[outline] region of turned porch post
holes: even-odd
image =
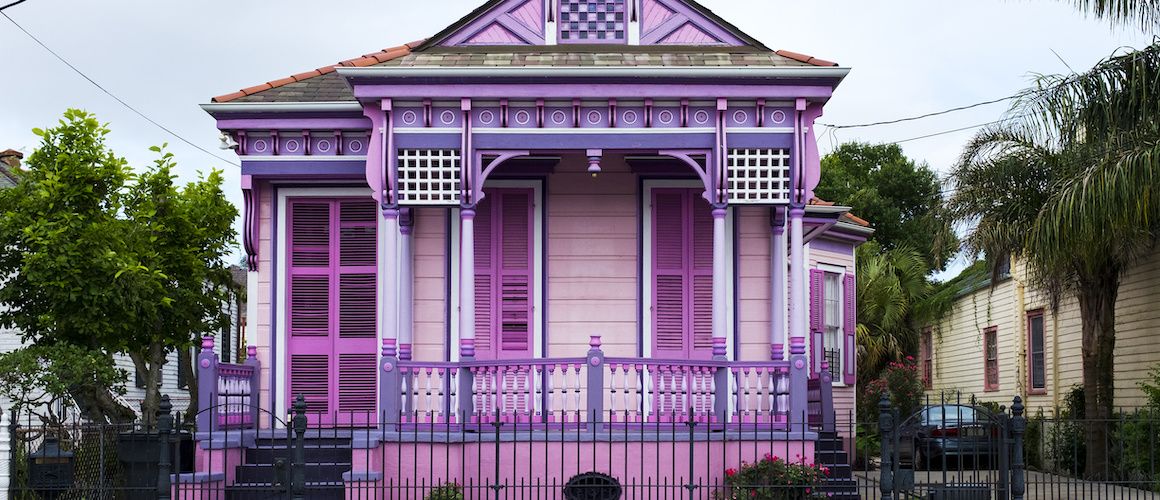
[[[780,361],[784,359],[785,335],[785,317],[787,313],[785,298],[785,280],[786,276],[785,249],[785,210],[779,207],[771,210],[771,346],[771,360]]]
[[[789,332],[791,336],[790,341],[790,418],[791,430],[796,423],[800,431],[804,431],[807,418],[807,386],[808,378],[806,352],[806,332],[807,306],[805,284],[803,225],[804,207],[794,207],[789,210],[790,240],[789,252],[790,256]]]
[[[713,356],[714,360],[727,360],[727,301],[726,264],[728,257],[726,253],[726,219],[727,210],[723,205],[713,208],[713,260],[712,313]],[[729,410],[729,369],[719,369],[715,374],[715,393],[714,412],[719,421],[723,422],[727,421]]]
[[[390,340],[393,345],[398,342],[399,322],[398,318],[399,304],[398,292],[399,288],[398,242],[400,230],[399,220],[400,212],[399,208],[384,208],[384,235],[382,241],[382,256],[380,262],[382,294],[380,321],[383,340]]]
[[[474,205],[463,207],[460,212],[460,231],[459,268],[459,307],[460,361],[474,360],[475,318],[474,220],[475,214]],[[461,368],[459,378],[459,408],[465,422],[474,414],[473,382],[469,368]]]

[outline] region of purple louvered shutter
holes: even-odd
[[[499,303],[496,312],[498,319],[499,345],[498,358],[526,358],[532,355],[532,245],[533,193],[531,189],[503,189],[496,193],[499,202],[501,218],[497,221],[500,235],[498,246],[500,252],[498,286]]]
[[[321,423],[366,423],[377,407],[376,391],[377,215],[375,201],[368,199],[329,199],[307,198],[289,200],[289,258],[288,356],[289,399],[304,395],[310,413],[317,413]]]
[[[652,196],[653,234],[653,327],[654,335],[653,356],[663,359],[682,359],[687,356],[685,332],[688,326],[686,305],[687,301],[685,245],[688,224],[685,219],[686,205],[683,190],[669,189],[655,189]]]
[[[856,329],[857,321],[856,298],[856,280],[854,274],[846,273],[843,289],[844,293],[843,313],[844,323],[843,327],[845,343],[842,350],[844,358],[843,367],[843,382],[848,385],[856,384]]]
[[[824,344],[821,340],[824,336],[825,325],[824,306],[824,271],[817,269],[809,269],[809,312],[810,321],[809,330],[811,342],[810,349],[811,354],[810,358],[811,374],[820,373],[821,360],[824,356]]]
[[[692,288],[690,296],[692,301],[691,307],[692,340],[689,359],[712,360],[713,338],[712,326],[713,322],[713,221],[711,207],[702,197],[698,189],[685,190],[689,213],[685,216],[691,220],[689,238]]]
[[[526,188],[487,189],[485,199],[477,205],[475,223],[476,356],[480,359],[501,359],[530,358],[533,353],[533,299],[534,294],[533,257],[533,190]]]

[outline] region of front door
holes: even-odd
[[[288,400],[291,404],[300,394],[305,398],[312,423],[339,425],[363,425],[375,421],[377,386],[376,274],[377,266],[377,214],[375,202],[369,198],[290,198],[288,202],[288,297],[287,306]]]

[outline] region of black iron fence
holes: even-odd
[[[887,401],[879,401],[878,414],[858,420],[853,412],[832,416],[833,428],[762,421],[721,423],[698,411],[675,412],[661,419],[640,422],[624,412],[597,416],[562,413],[549,418],[517,419],[480,413],[453,421],[419,413],[395,415],[319,415],[300,402],[287,417],[261,413],[258,429],[228,428],[198,433],[192,422],[182,422],[165,402],[155,428],[77,423],[50,425],[25,419],[9,420],[11,442],[9,499],[321,499],[692,498],[715,499],[766,498],[964,499],[1157,498],[1160,484],[1155,430],[1160,430],[1160,415],[1144,410],[1117,413],[1113,418],[1096,419],[1067,414],[1023,414],[1022,402],[1015,398],[1009,409],[955,400],[929,401],[905,415]]]

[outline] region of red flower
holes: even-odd
[[[726,476],[728,477],[732,477],[736,475],[737,471],[732,468],[730,468],[725,471]]]
[[[915,358],[912,356],[908,356],[910,355],[906,356],[906,360],[909,361],[914,361]]]

